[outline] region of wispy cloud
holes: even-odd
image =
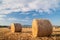
[[[15,18],[8,18],[8,20],[9,20],[12,21],[10,20],[16,21],[14,20],[19,21]]]
[[[0,21],[3,20],[5,20],[5,17],[8,17],[5,15],[0,15]]]
[[[25,15],[31,14],[27,12],[25,13],[26,12],[22,12],[22,13],[19,14],[22,15],[20,14]]]
[[[31,16],[35,16],[39,14],[34,14]]]
[[[57,9],[60,5],[59,4],[60,1],[58,0],[4,0],[0,1],[1,3],[2,1],[2,5],[0,5],[0,14],[8,14],[12,12],[15,12],[20,11],[25,12],[33,10],[39,10],[39,12],[48,12],[48,13],[52,11],[52,10],[56,11],[56,7]]]
[[[5,17],[7,16],[5,15],[0,15],[0,18]]]
[[[4,18],[0,18],[0,21],[6,20]]]
[[[59,9],[60,11],[59,7],[60,9],[60,0],[0,0],[0,21],[1,19],[0,23],[4,24],[3,23],[3,22],[8,23],[15,22],[19,22],[23,24],[28,24],[32,22],[32,19],[36,17],[37,18],[43,17],[42,16],[42,14],[44,19],[46,17],[44,16],[46,12],[47,13],[50,14],[55,12],[57,12],[55,11]],[[16,14],[13,14],[14,13]],[[43,14],[44,14],[44,15],[43,16]],[[41,16],[40,17],[40,15],[41,15]],[[47,18],[47,15],[46,16]],[[22,18],[22,19],[21,20],[21,18]]]

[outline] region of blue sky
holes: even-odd
[[[38,18],[39,19],[43,19],[41,18],[46,19],[47,19],[51,21],[52,25],[56,25],[60,26],[60,0],[0,0],[0,25],[10,25],[12,23],[21,23],[23,25],[31,25],[32,24],[32,20]]]

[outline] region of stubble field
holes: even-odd
[[[22,32],[17,32],[13,33],[9,30],[11,29],[5,28],[0,28],[0,40],[60,40],[60,29],[58,28],[55,30],[53,27],[53,32],[51,36],[47,37],[35,37],[37,38],[32,37],[32,29],[30,28],[22,28]]]

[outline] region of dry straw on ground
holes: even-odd
[[[52,32],[52,26],[49,20],[41,19],[34,19],[32,23],[32,33],[33,37],[37,37],[38,35],[38,37],[45,36],[49,36]]]
[[[21,32],[22,30],[22,25],[18,23],[12,23],[11,26],[11,32]]]

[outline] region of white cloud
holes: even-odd
[[[5,17],[8,17],[5,15],[0,15],[0,21],[3,20],[5,20]]]
[[[6,20],[14,21],[18,21],[18,19],[14,18],[9,18]]]
[[[33,16],[39,15],[37,14],[33,14]]]
[[[31,20],[28,16],[23,19],[19,19],[19,21],[26,22],[24,23],[31,21]]]
[[[29,17],[27,17],[23,19],[19,18],[21,19],[11,17],[7,18],[0,17],[0,25],[10,25],[12,23],[20,23],[24,25],[25,24],[31,24],[31,20],[32,21]]]
[[[2,5],[0,5],[0,14],[8,14],[12,12],[16,12],[20,11],[25,12],[33,10],[39,10],[40,13],[40,11],[43,12],[43,11],[46,12],[50,13],[52,11],[49,9],[53,9],[55,12],[56,8],[58,8],[60,5],[57,4],[60,2],[59,0],[2,0],[1,3],[2,1]],[[9,10],[5,10],[8,8],[9,8]]]
[[[28,17],[24,18],[27,19],[31,19]]]
[[[54,9],[58,7],[59,5],[58,4],[58,0],[37,0],[29,4],[29,7],[32,9],[41,10],[45,12],[50,12],[51,10],[49,9],[53,9],[55,11]]]
[[[1,11],[0,9],[0,14],[10,14],[12,12],[19,12],[21,10],[19,9],[9,9],[11,10],[2,9]]]
[[[2,20],[6,20],[4,18],[0,18],[0,22]]]
[[[7,16],[5,15],[0,15],[0,18],[5,17]]]
[[[23,12],[19,14],[27,15],[31,13],[25,13]]]
[[[20,19],[20,21],[19,22],[23,25],[31,25],[32,20],[28,19],[24,18],[26,19]]]
[[[25,21],[26,22],[30,20],[30,19],[31,18],[27,17],[23,19],[19,18],[21,19],[15,18],[8,18],[5,20],[12,21],[20,21],[24,22]]]

